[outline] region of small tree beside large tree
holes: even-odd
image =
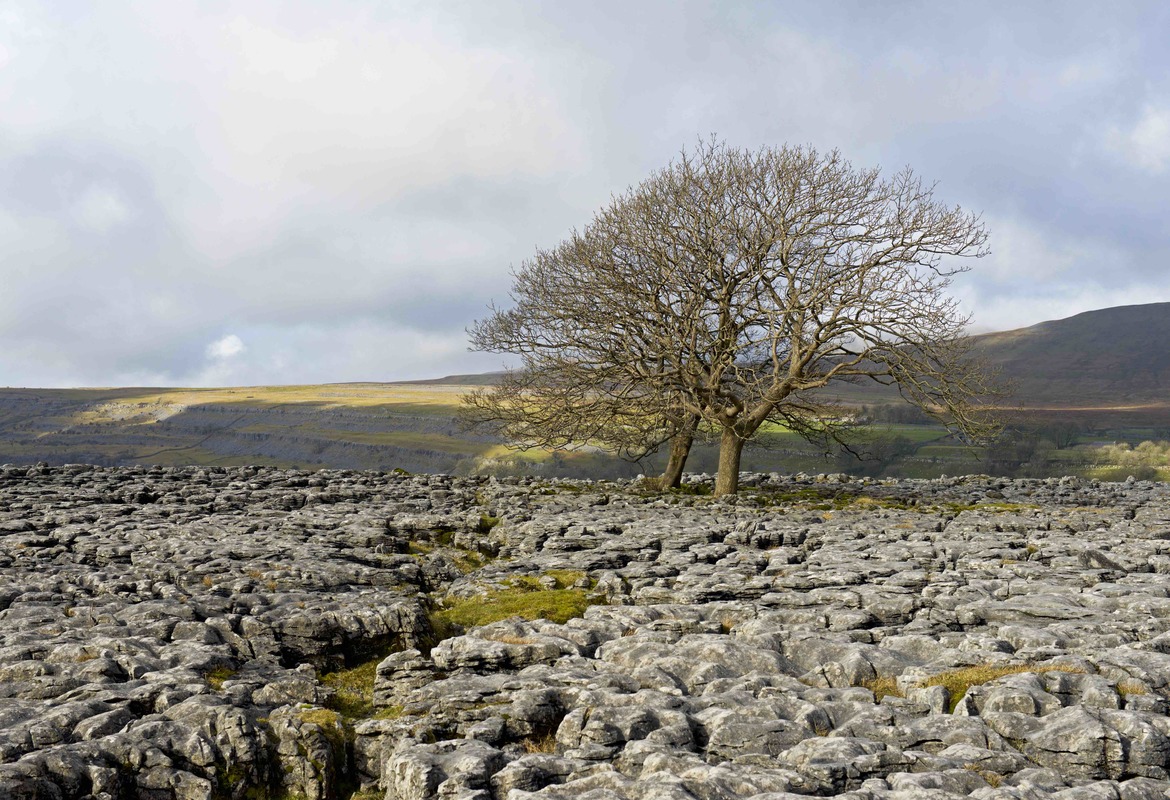
[[[946,259],[986,255],[987,231],[977,215],[942,205],[908,168],[886,178],[876,169],[856,169],[839,155],[796,146],[743,151],[713,141],[701,145],[614,199],[584,228],[550,250],[542,250],[514,271],[511,308],[496,310],[470,330],[473,349],[516,354],[522,363],[497,386],[468,397],[468,418],[480,424],[493,424],[519,444],[558,446],[590,442],[635,457],[670,442],[672,455],[662,485],[676,485],[696,430],[710,430],[721,442],[716,495],[736,493],[742,447],[770,420],[811,438],[834,434],[835,418],[821,397],[833,383],[867,380],[895,386],[907,400],[970,438],[992,430],[975,403],[990,388],[963,335],[967,320],[947,293],[953,275],[966,269]]]

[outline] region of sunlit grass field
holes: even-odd
[[[499,442],[466,434],[453,419],[468,386],[356,383],[307,386],[264,386],[209,389],[157,388],[38,390],[0,390],[0,462],[23,463],[31,461],[213,465],[230,466],[248,464],[279,467],[450,468],[459,460],[506,453]]]

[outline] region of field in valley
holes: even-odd
[[[518,453],[492,437],[463,430],[456,418],[461,395],[475,386],[463,377],[448,383],[369,383],[205,389],[0,389],[0,463],[66,463],[292,467],[400,470],[422,472],[568,475],[586,477],[629,477],[659,468],[654,458],[633,465],[588,449],[563,454],[537,450]],[[1066,473],[1120,479],[1137,469],[1143,477],[1167,476],[1165,453],[1117,451],[1118,442],[1136,448],[1141,442],[1170,439],[1170,407],[1159,405],[1015,409],[1008,420],[1021,431],[993,448],[971,448],[957,441],[938,425],[882,421],[899,416],[882,397],[865,408],[874,421],[858,430],[863,462],[841,453],[827,454],[782,428],[769,429],[744,453],[744,470],[768,472],[848,472],[878,476],[931,477],[943,474],[993,473],[1042,476]],[[699,443],[688,464],[689,471],[714,472],[718,453],[712,443]],[[846,397],[845,402],[859,403],[867,397]]]
[[[248,387],[217,389],[89,389],[67,390],[19,389],[0,390],[0,463],[48,463],[240,465],[451,471],[460,461],[494,454],[502,449],[497,442],[461,431],[454,418],[463,386],[364,383],[309,386]]]

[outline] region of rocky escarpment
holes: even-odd
[[[503,482],[375,473],[223,469],[117,469],[0,467],[0,796],[16,798],[509,798],[792,798],[811,795],[862,798],[1150,798],[1170,796],[1170,492],[1164,484],[970,478],[874,483],[827,477],[746,476],[740,498],[712,501],[695,478],[686,494],[643,496],[626,484]]]

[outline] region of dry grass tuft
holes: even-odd
[[[1117,683],[1116,687],[1119,694],[1124,698],[1131,696],[1139,696],[1149,694],[1148,688],[1140,682],[1133,680],[1122,680]]]
[[[336,711],[323,708],[313,708],[302,711],[298,715],[301,721],[305,723],[314,724],[318,725],[324,728],[338,728],[342,727],[342,716]]]
[[[508,644],[525,645],[534,643],[533,639],[527,637],[523,637],[506,634],[494,634],[484,638],[488,640]]]
[[[879,675],[873,679],[862,683],[862,687],[870,690],[874,694],[876,702],[880,703],[885,696],[903,697],[903,693],[899,689],[897,685],[895,676]]]
[[[948,690],[950,698],[950,710],[953,711],[971,686],[978,686],[1009,675],[1027,673],[1040,674],[1050,672],[1060,672],[1083,674],[1083,670],[1077,667],[1061,665],[1037,665],[1033,664],[999,665],[985,664],[961,668],[935,675],[925,681],[922,686],[943,686]]]
[[[534,754],[536,753],[551,754],[556,752],[556,740],[555,733],[549,733],[542,736],[531,737],[522,741],[521,743],[526,753]]]
[[[966,764],[963,769],[976,773],[981,778],[992,788],[997,788],[1003,783],[1003,776],[997,773],[981,768],[975,764]]]

